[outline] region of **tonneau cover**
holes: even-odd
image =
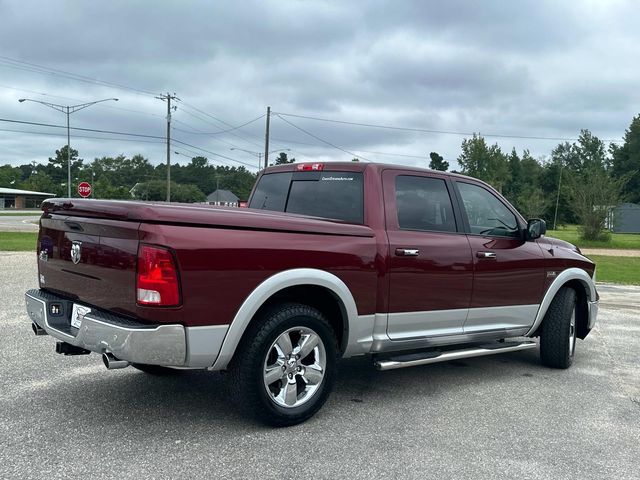
[[[47,199],[41,206],[46,215],[50,213],[72,217],[99,218],[150,223],[220,227],[239,229],[280,231],[350,236],[373,237],[373,232],[368,226],[346,223],[339,221],[279,212],[253,209],[192,204],[139,202],[129,201],[74,199]]]

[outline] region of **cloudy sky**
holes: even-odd
[[[118,1],[100,2],[0,0],[0,118],[65,126],[66,116],[40,104],[17,101],[23,97],[69,106],[115,96],[120,100],[96,105],[71,115],[71,126],[160,137],[166,134],[166,104],[153,97],[162,92],[175,92],[180,99],[173,117],[174,161],[183,163],[199,153],[220,164],[257,166],[256,152],[264,150],[264,115],[268,104],[277,114],[271,118],[271,148],[285,150],[300,161],[350,160],[354,155],[365,160],[426,166],[429,152],[437,151],[454,165],[465,133],[479,132],[506,150],[528,148],[535,157],[547,155],[560,140],[512,137],[575,138],[583,127],[606,140],[620,140],[634,115],[640,114],[640,57],[640,7],[636,1],[355,1]],[[44,161],[66,142],[66,129],[0,121],[0,165]],[[143,154],[156,164],[166,159],[162,139],[72,130],[71,144],[85,160],[106,156]],[[406,128],[386,129],[315,120],[303,117]]]

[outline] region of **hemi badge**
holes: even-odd
[[[547,278],[553,278],[557,276],[557,272],[555,271],[548,271],[547,274]]]

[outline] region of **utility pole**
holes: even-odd
[[[265,151],[264,155],[265,161],[265,170],[268,166],[269,142],[270,117],[270,106],[267,107],[266,122],[265,143]]]
[[[557,217],[559,202],[560,191],[561,185],[562,172],[563,168],[563,164],[560,165],[560,170],[559,177],[557,194],[555,210],[554,219],[554,224],[553,229],[556,230],[557,228]]]
[[[67,146],[67,185],[68,196],[70,199],[72,194],[71,191],[71,156],[70,135],[70,106],[65,106],[67,121],[67,141],[68,139]]]
[[[169,202],[171,201],[170,185],[170,174],[171,162],[170,157],[171,153],[170,146],[171,113],[171,110],[177,110],[176,106],[171,107],[171,100],[181,100],[175,95],[175,91],[174,94],[167,93],[166,95],[162,94],[155,98],[162,100],[167,102],[167,124],[166,145],[167,149],[166,154],[167,176],[167,194],[166,201]]]

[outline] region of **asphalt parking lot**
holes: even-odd
[[[24,308],[23,291],[36,286],[35,254],[0,252],[0,297],[3,301],[0,317],[0,478],[386,478],[640,479],[640,287],[600,286],[602,300],[598,326],[584,342],[579,342],[574,366],[565,372],[541,367],[536,350],[378,373],[365,358],[344,361],[334,394],[318,415],[305,424],[286,429],[271,429],[248,421],[225,395],[221,373],[183,372],[161,379],[130,369],[106,371],[99,356],[65,357],[55,354],[52,338],[33,336]]]

